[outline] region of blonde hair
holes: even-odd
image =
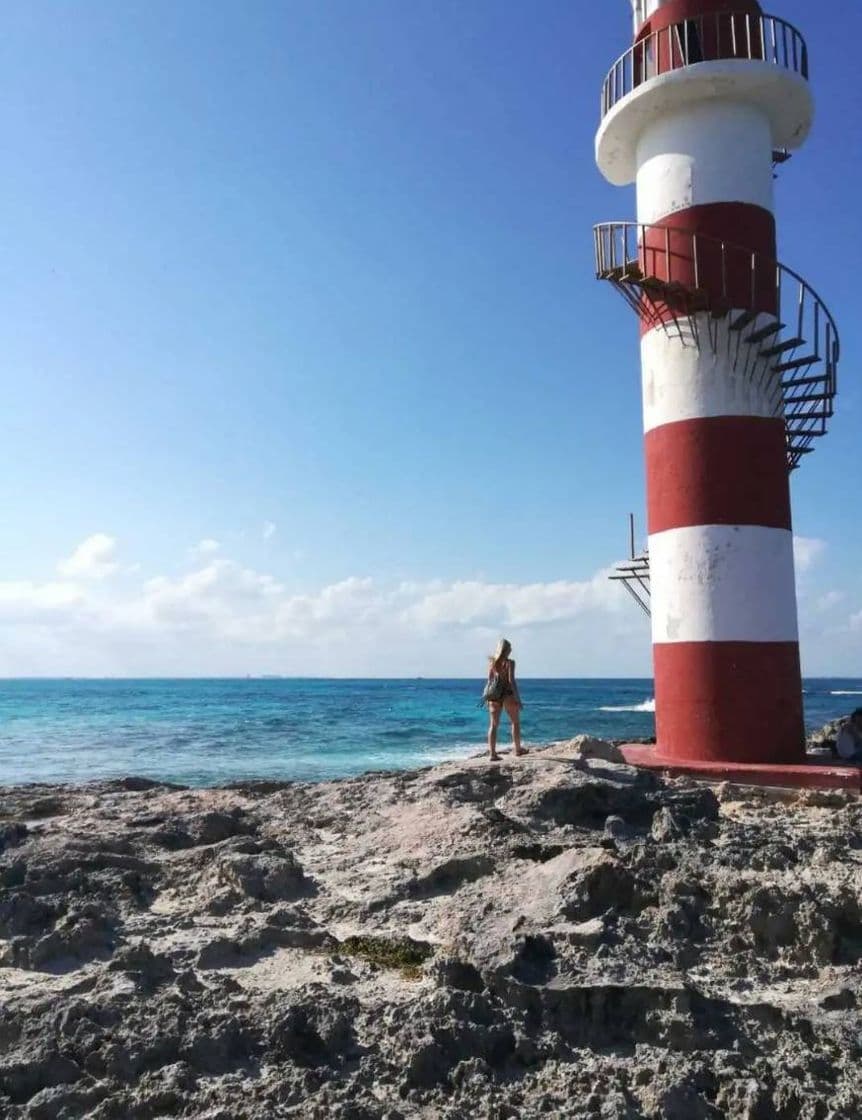
[[[511,652],[512,648],[510,641],[502,637],[497,646],[494,654],[489,657],[489,662],[498,667],[508,658]]]

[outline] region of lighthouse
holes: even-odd
[[[835,397],[839,339],[830,311],[809,283],[778,259],[773,201],[775,167],[803,144],[813,123],[808,50],[801,32],[780,17],[764,14],[756,0],[633,0],[634,43],[612,66],[604,83],[595,149],[599,171],[615,186],[636,185],[636,218],[595,227],[596,271],[625,297],[639,324],[647,503],[648,559],[656,709],[656,750],[632,757],[670,768],[731,774],[735,767],[774,775],[804,771],[805,753],[789,478],[825,432]]]

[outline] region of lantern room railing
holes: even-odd
[[[803,278],[768,255],[687,230],[632,222],[611,222],[594,227],[597,278],[611,282],[644,321],[682,332],[681,323],[686,323],[685,337],[697,344],[724,348],[732,367],[760,380],[768,378],[774,395],[776,415],[784,416],[789,468],[795,468],[816,437],[826,434],[826,422],[833,414],[840,346],[836,324],[826,305]]]
[[[645,81],[657,76],[704,62],[732,59],[767,62],[797,74],[804,79],[808,79],[808,51],[802,35],[793,25],[777,17],[750,12],[719,12],[688,19],[652,32],[637,42],[614,63],[605,79],[602,90],[601,112],[603,117],[619,102]]]

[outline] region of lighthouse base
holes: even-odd
[[[862,794],[862,767],[812,761],[796,764],[752,763],[671,759],[661,755],[655,747],[638,744],[623,744],[620,748],[628,764],[646,769],[711,781],[725,781],[743,785],[759,785],[772,787],[841,789]]]

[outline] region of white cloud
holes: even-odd
[[[64,614],[84,603],[85,595],[79,587],[71,583],[53,582],[38,584],[28,581],[0,581],[0,618],[5,622],[24,622],[29,621],[41,623]]]
[[[275,523],[271,521],[266,521],[263,526],[262,533],[263,540],[266,541],[272,538],[277,531],[277,527]]]
[[[96,533],[87,538],[75,549],[71,555],[57,564],[57,569],[60,574],[71,579],[101,580],[115,572],[119,566],[114,557],[116,549],[116,539],[104,533]]]
[[[568,621],[590,610],[614,610],[626,605],[607,577],[608,571],[600,571],[587,581],[561,581],[527,584],[496,584],[477,581],[460,581],[445,586],[437,585],[426,588],[402,611],[404,619],[431,628],[441,625],[503,627],[519,627]]]
[[[247,567],[226,556],[218,542],[207,537],[173,569],[145,579],[137,565],[117,565],[117,542],[106,534],[95,534],[57,565],[60,576],[42,583],[24,578],[0,580],[0,621],[5,633],[0,651],[0,675],[239,675],[261,673],[312,676],[474,676],[499,636],[511,638],[524,676],[650,675],[650,625],[604,569],[582,578],[520,583],[496,581],[488,576],[449,580],[384,580],[355,575],[310,587],[293,586],[278,574]],[[816,573],[805,576],[800,604],[806,672],[823,675],[855,671],[862,658],[862,611],[847,589],[817,585]],[[797,537],[794,542],[798,570],[811,572],[827,546],[820,539]],[[120,569],[123,580],[103,578]]]
[[[797,572],[801,573],[809,571],[822,555],[826,548],[826,542],[817,538],[811,538],[793,535],[793,544],[794,559]]]
[[[147,627],[168,630],[196,629],[208,631],[215,640],[228,638],[241,641],[262,639],[261,629],[265,627],[274,600],[283,590],[273,577],[252,571],[227,560],[215,560],[204,567],[175,579],[160,577],[149,580],[144,584],[140,597],[129,605],[132,609],[131,617]]]
[[[526,674],[648,673],[649,627],[602,571],[586,579],[517,584],[478,580],[385,582],[355,575],[306,591],[288,587],[274,575],[248,568],[211,550],[198,551],[193,570],[122,582],[94,582],[90,576],[111,566],[114,542],[77,550],[72,567],[82,578],[41,584],[24,581],[0,583],[0,620],[7,622],[7,640],[0,654],[0,673],[124,675],[275,673],[344,676],[469,675],[482,672],[482,659],[502,633],[513,639]]]
[[[205,556],[214,554],[221,550],[221,545],[218,540],[211,538],[204,538],[197,543],[191,550],[193,554],[200,556]]]

